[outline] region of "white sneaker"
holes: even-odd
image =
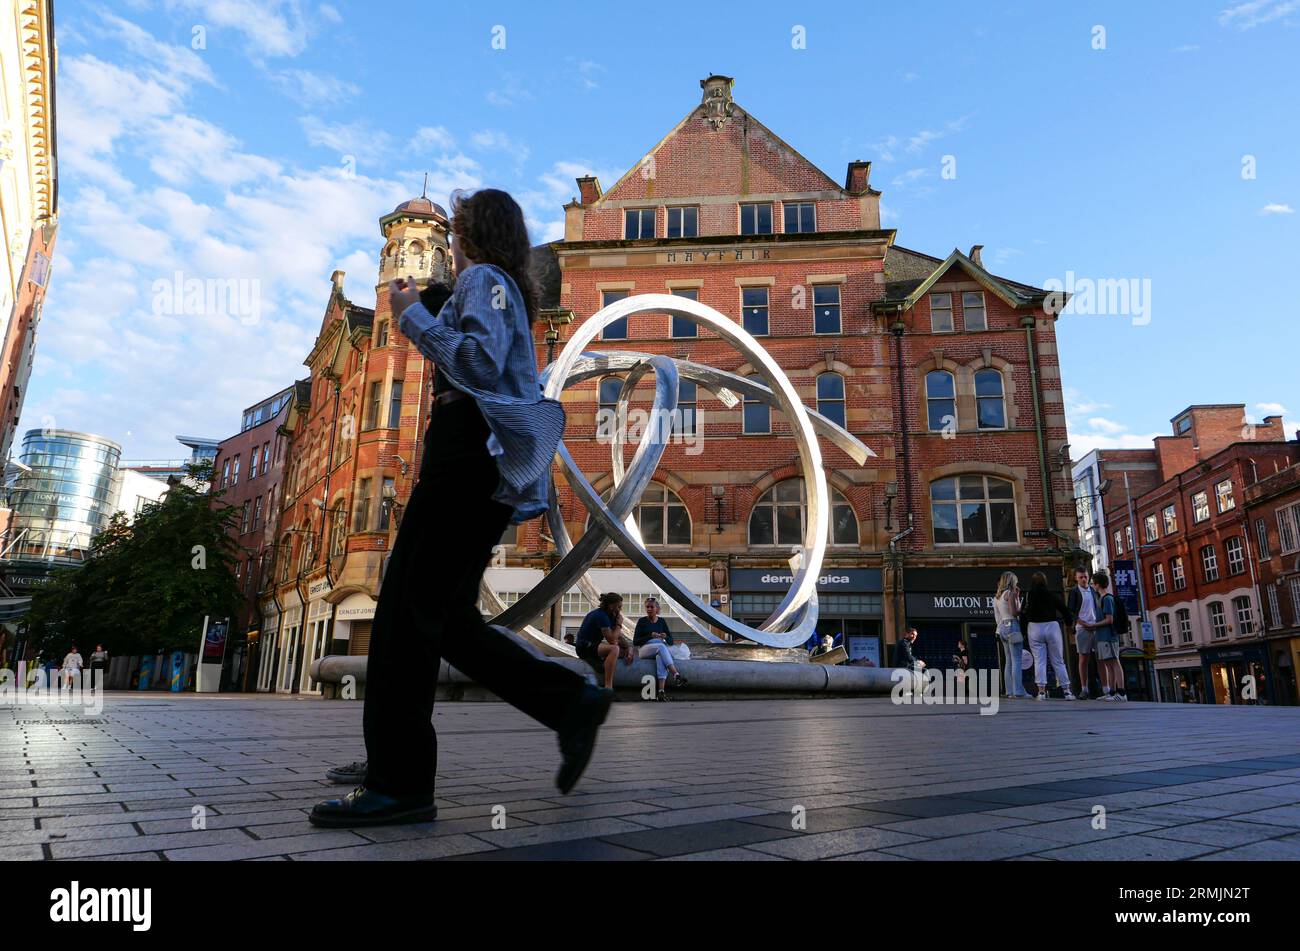
[[[1113,695],[1113,700],[1117,702],[1127,702],[1127,696],[1120,694]]]
[[[1074,701],[1078,698],[1070,691],[1066,690],[1063,695],[1063,699],[1067,701]]]
[[[1112,702],[1116,699],[1114,695],[1107,693],[1098,698],[1098,702]]]
[[[1036,700],[1041,701],[1045,701],[1047,698],[1045,693],[1039,692],[1036,697]]]

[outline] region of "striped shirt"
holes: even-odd
[[[473,396],[491,431],[487,444],[498,465],[502,479],[493,498],[515,510],[511,522],[520,523],[547,511],[551,464],[564,430],[565,414],[560,402],[542,397],[525,303],[512,277],[493,265],[474,264],[459,276],[453,296],[435,317],[417,300],[400,315],[400,331],[444,374],[453,387]]]

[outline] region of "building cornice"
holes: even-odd
[[[57,215],[57,158],[55,108],[55,81],[56,53],[51,12],[48,0],[19,0],[17,13],[22,77],[26,110],[26,146],[30,171],[34,222],[45,222]]]

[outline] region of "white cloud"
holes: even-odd
[[[1220,25],[1241,30],[1248,30],[1267,23],[1286,18],[1300,10],[1300,0],[1247,0],[1224,9],[1218,16]]]
[[[310,38],[313,19],[304,10],[302,0],[168,0],[166,5],[193,13],[196,17],[195,24],[209,28],[208,46],[218,41],[211,28],[239,33],[241,42],[248,45],[250,52],[259,56],[282,57],[296,56],[304,50]],[[338,12],[329,6],[321,11],[326,19],[338,22]]]
[[[503,108],[509,108],[524,102],[531,101],[534,97],[528,86],[528,80],[515,73],[508,72],[502,75],[502,85],[487,92],[484,96],[491,105]]]
[[[572,70],[577,77],[582,87],[588,91],[599,87],[598,77],[605,72],[605,67],[597,62],[586,59],[578,59],[574,57],[569,57],[565,59],[571,66]]]
[[[1267,415],[1284,415],[1288,413],[1286,407],[1279,403],[1273,402],[1262,402],[1255,404],[1257,410]]]
[[[331,123],[314,116],[302,116],[299,121],[309,143],[336,152],[341,160],[351,157],[362,163],[377,162],[394,151],[392,137],[384,131],[375,129],[363,120]]]
[[[1259,214],[1264,216],[1277,215],[1290,215],[1296,213],[1290,205],[1281,203],[1269,203],[1260,209]]]
[[[315,108],[323,106],[344,104],[360,95],[360,89],[357,85],[337,77],[295,68],[270,73],[271,80],[286,96],[305,108]]]

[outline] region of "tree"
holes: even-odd
[[[233,616],[241,599],[234,573],[236,546],[228,533],[236,517],[235,510],[184,482],[174,483],[162,501],[146,508],[130,524],[123,513],[117,513],[95,539],[84,566],[58,571],[51,582],[35,593],[28,621],[31,644],[50,656],[61,654],[74,642],[85,652],[101,642],[111,654],[126,655],[198,650],[204,617]]]

